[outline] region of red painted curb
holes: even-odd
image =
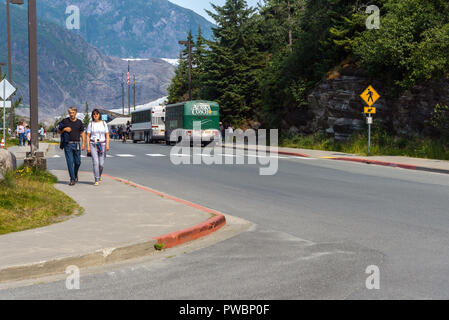
[[[172,200],[213,215],[213,217],[202,223],[186,229],[174,232],[154,238],[159,244],[163,245],[163,248],[171,248],[179,245],[208,235],[219,230],[226,225],[226,219],[224,215],[216,211],[188,201],[156,191],[147,187],[141,186],[136,184],[104,173],[103,176],[108,177],[112,179],[152,193],[166,199]]]
[[[297,156],[306,158],[310,158],[310,156],[305,154],[298,153],[292,152],[279,151],[276,153],[283,155]]]
[[[383,166],[394,167],[412,170],[417,170],[418,167],[414,165],[410,165],[397,163],[386,162],[374,160],[355,158],[336,157],[338,158],[328,158],[331,160],[347,161],[363,163],[370,164],[379,165]]]
[[[297,156],[299,157],[310,158],[310,156],[306,154],[296,153],[296,152],[278,151],[273,152],[282,155]],[[233,146],[234,149],[238,149],[248,151],[255,151],[257,152],[259,150],[254,150],[246,148],[238,148],[237,146]],[[265,152],[271,151],[270,150],[270,146],[266,146],[266,148]]]

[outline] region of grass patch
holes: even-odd
[[[54,188],[57,178],[46,171],[43,171],[21,168],[15,172],[9,172],[4,175],[4,180],[0,182],[0,235],[41,227],[64,221],[71,215],[79,215],[83,213],[83,209],[72,199],[62,192]]]
[[[382,130],[373,130],[372,137],[371,156],[402,156],[431,159],[445,160],[449,160],[449,141],[443,138],[435,139],[424,137],[395,137]],[[282,139],[280,145],[282,147],[299,148],[330,151],[355,154],[364,156],[368,155],[368,140],[367,133],[361,133],[351,137],[346,141],[336,141],[324,134],[316,134],[304,136],[299,135]]]

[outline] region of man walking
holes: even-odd
[[[68,110],[69,117],[60,122],[58,126],[58,133],[61,134],[67,133],[69,137],[68,141],[63,146],[67,164],[70,177],[70,181],[69,185],[73,187],[77,181],[78,183],[78,173],[81,163],[81,151],[85,151],[85,129],[82,121],[76,118],[77,112],[77,108],[73,107]]]

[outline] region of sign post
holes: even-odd
[[[380,97],[380,96],[371,85],[361,94],[361,97],[367,104],[369,106],[364,108],[364,113],[368,115],[367,119],[368,129],[368,154],[372,153],[371,152],[371,126],[373,123],[373,119],[372,114],[376,114],[376,108],[372,107],[375,103]]]
[[[16,90],[9,82],[6,78],[4,80],[0,82],[0,97],[3,101],[2,108],[3,106],[3,137],[6,141],[6,113],[7,103],[6,101]],[[12,127],[11,130],[13,129]]]

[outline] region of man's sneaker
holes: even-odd
[[[69,184],[69,186],[73,186],[77,183],[75,181],[71,181]]]
[[[79,180],[78,177],[76,177],[75,181],[77,184]]]
[[[100,185],[99,182],[95,182],[94,185],[95,186],[99,186]]]

